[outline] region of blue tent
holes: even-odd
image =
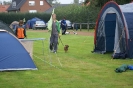
[[[35,70],[37,69],[32,59],[29,54],[23,46],[15,36],[14,36],[10,33],[6,31],[2,31],[4,30],[0,31],[0,71],[15,70]]]
[[[124,53],[125,54],[127,58],[133,58],[133,2],[128,4],[120,5],[113,1],[109,1],[104,5],[99,14],[98,17],[95,28],[94,45],[94,52],[103,53],[109,52],[113,52],[115,54],[120,54]]]
[[[43,21],[43,20],[36,17],[35,17],[31,19],[26,22],[26,26],[27,26],[31,29],[32,29],[34,24],[35,24],[36,21]]]

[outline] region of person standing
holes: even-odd
[[[58,39],[60,36],[60,25],[58,21],[56,19],[56,14],[52,14],[52,27],[50,41],[50,50],[54,53],[56,53],[58,48]]]
[[[61,22],[62,34],[63,35],[65,35],[67,26],[65,18],[65,16]]]
[[[15,34],[18,39],[24,39],[26,36],[26,31],[24,27],[23,26],[23,21],[21,19],[19,22],[19,25],[16,27]]]

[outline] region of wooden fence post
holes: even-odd
[[[75,22],[74,24],[73,22],[73,32],[74,30]]]
[[[80,22],[80,30],[81,32],[82,25]]]
[[[87,28],[89,32],[89,23],[88,21]]]

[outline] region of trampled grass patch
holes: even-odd
[[[66,53],[64,52],[63,47],[60,41],[59,42],[58,50],[57,54],[51,53],[50,53],[48,48],[49,42],[49,38],[50,34],[49,32],[39,31],[27,31],[28,38],[47,38],[44,42],[44,54],[43,56],[42,49],[42,42],[40,41],[35,41],[34,44],[33,49],[34,47],[33,54],[33,59],[38,69],[39,70],[29,71],[16,71],[4,72],[0,72],[0,88],[132,88],[133,84],[132,81],[133,71],[128,70],[128,71],[121,73],[115,73],[114,71],[115,69],[123,64],[133,64],[133,60],[129,59],[123,60],[114,60],[110,57],[112,53],[104,54],[105,55],[92,53],[91,52],[93,49],[93,36],[73,35],[75,34],[65,35],[61,36],[62,41],[64,44],[68,44],[70,46],[68,52]],[[88,32],[92,32],[94,31],[90,31]],[[87,32],[89,31],[84,31]]]

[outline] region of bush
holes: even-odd
[[[99,14],[99,9],[98,7],[88,6],[84,6],[77,4],[71,4],[73,5],[64,6],[60,7],[62,6],[56,8],[55,11],[55,12],[57,15],[57,19],[60,20],[64,17],[74,23],[86,23],[91,22],[95,23],[97,18],[98,12]],[[26,21],[34,17],[37,17],[45,21],[46,22],[48,22],[49,18],[50,20],[51,14],[43,13],[0,13],[0,18],[1,16],[0,20],[8,24],[9,24],[14,21],[18,21],[24,19],[24,17]],[[86,28],[86,26],[83,27]]]
[[[89,6],[87,7],[88,6],[83,6],[75,4],[71,5],[59,7],[55,9],[55,13],[57,14],[57,19],[61,20],[63,17],[67,17],[65,18],[71,21],[71,22],[80,23],[95,22],[99,11],[99,8]]]
[[[31,19],[35,17],[37,17],[45,21],[45,23],[46,21],[47,23],[50,18],[51,14],[41,13],[0,13],[0,20],[6,23],[7,24],[9,24],[13,22],[13,21],[17,21],[22,20],[25,18],[26,21]]]

